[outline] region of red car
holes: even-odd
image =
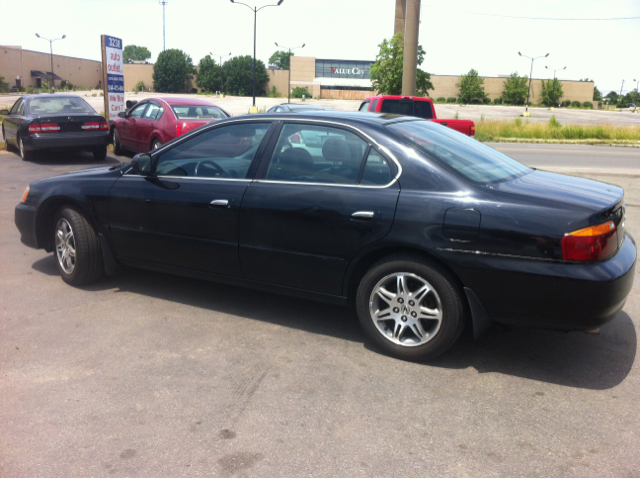
[[[167,97],[165,98],[149,98],[133,105],[126,112],[122,112],[111,123],[111,137],[115,154],[122,154],[124,149],[136,152],[146,152],[157,148],[175,138],[207,123],[227,118],[231,115],[219,107],[209,102],[197,99]]]

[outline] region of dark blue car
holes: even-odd
[[[16,209],[15,219],[25,245],[56,252],[58,271],[69,285],[92,283],[122,264],[354,306],[365,332],[386,352],[405,359],[424,360],[442,353],[454,343],[466,325],[477,335],[494,323],[566,330],[590,330],[610,321],[623,306],[633,282],[637,246],[626,232],[623,189],[594,181],[533,170],[468,137],[443,126],[418,118],[355,112],[292,112],[235,117],[202,127],[122,166],[82,171],[33,183]]]

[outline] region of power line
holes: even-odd
[[[439,9],[454,12],[474,15],[495,17],[517,19],[537,20],[558,21],[606,21],[629,20],[635,20],[640,19],[640,17],[628,17],[606,18],[561,18],[539,17],[514,16],[469,12],[460,12],[457,10],[446,9],[429,5],[422,4],[423,7]]]

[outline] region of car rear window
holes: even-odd
[[[96,114],[95,110],[90,105],[80,98],[57,97],[38,98],[34,98],[29,101],[28,110],[30,114],[38,114],[79,113]]]
[[[407,121],[388,125],[385,127],[400,138],[448,168],[453,170],[471,181],[484,184],[507,180],[528,174],[531,169],[511,158],[483,144],[478,141],[444,126],[426,121]]]
[[[426,119],[430,119],[433,117],[431,103],[427,101],[413,100],[406,100],[384,99],[381,106],[381,113],[389,113],[407,116],[414,116]]]
[[[178,119],[199,119],[203,118],[223,119],[228,117],[221,109],[214,106],[190,105],[172,105],[171,107]]]

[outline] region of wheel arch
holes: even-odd
[[[82,203],[71,197],[65,196],[56,196],[46,199],[40,206],[36,214],[35,224],[37,241],[39,246],[49,252],[53,251],[53,237],[52,232],[54,227],[55,213],[61,208],[65,206],[70,206],[81,212],[97,233],[99,230],[93,216],[82,204]]]

